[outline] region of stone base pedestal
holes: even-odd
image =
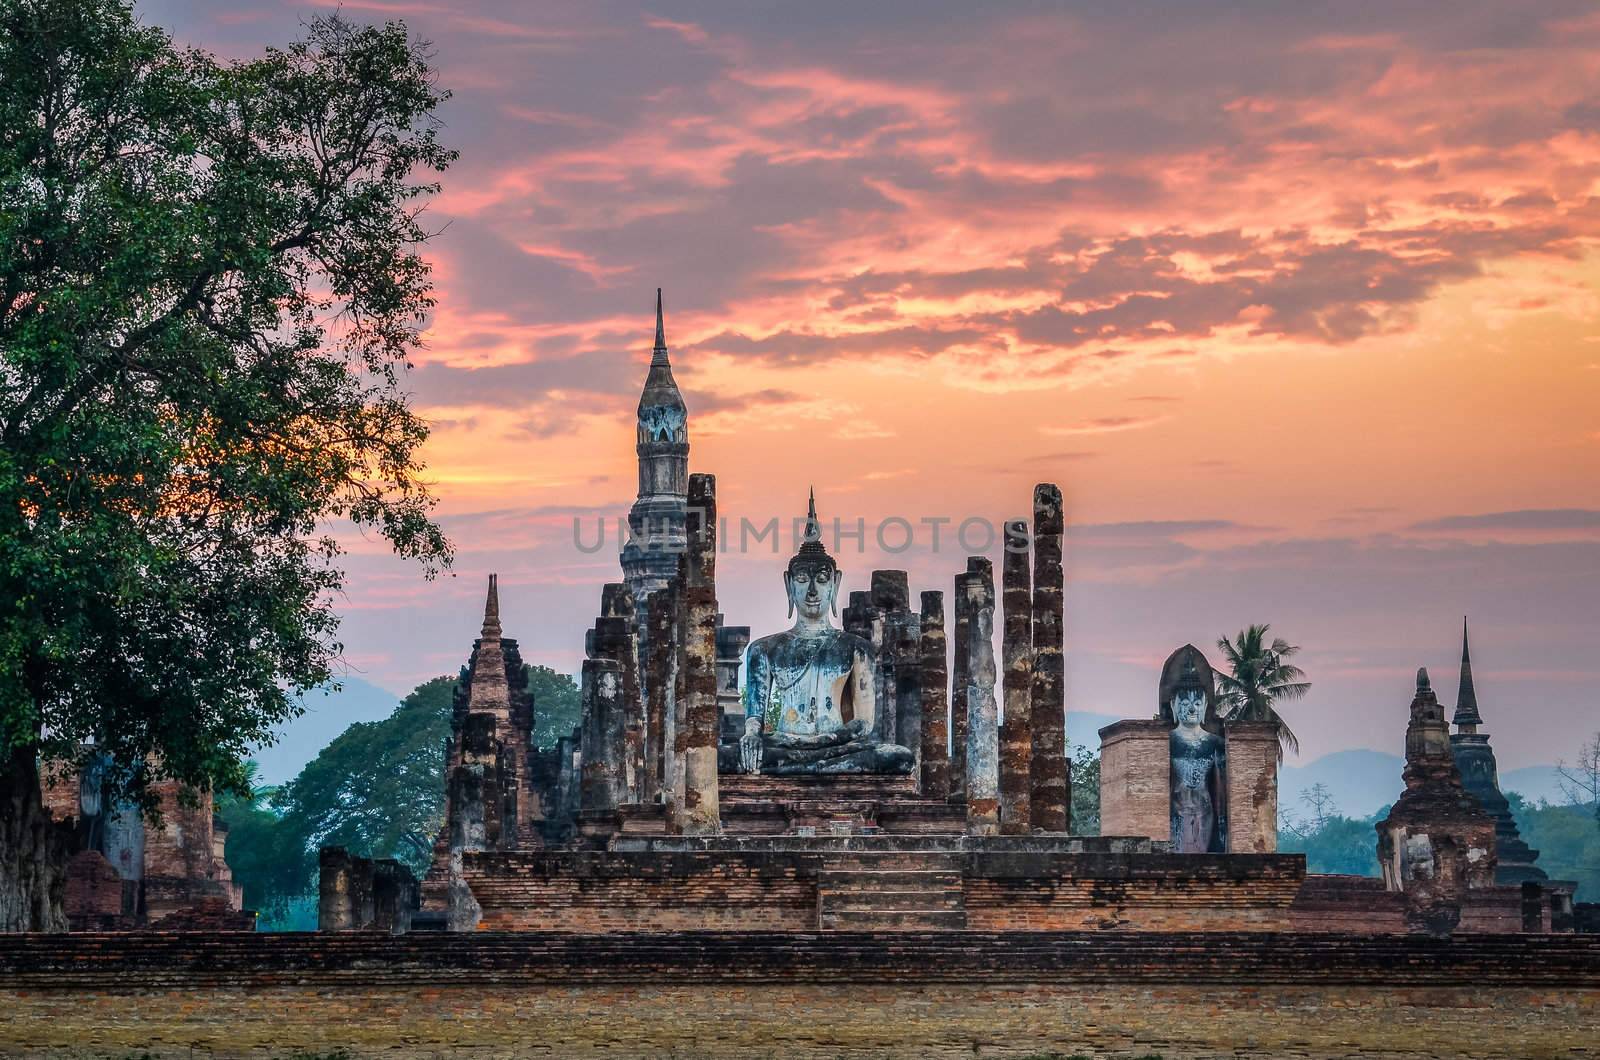
[[[1170,816],[1171,812],[1169,726],[1159,719],[1119,721],[1099,730],[1101,741],[1101,769],[1100,794],[1102,834],[1120,836],[1144,836],[1156,841],[1170,841]]]
[[[1228,810],[1228,853],[1274,853],[1277,847],[1278,779],[1278,740],[1276,727],[1270,723],[1252,722],[1232,722],[1225,725],[1227,762],[1226,775]]]
[[[887,775],[761,776],[731,774],[720,777],[722,826],[725,834],[797,835],[852,834],[879,831],[899,833],[960,833],[964,828],[965,808],[942,799],[926,799],[917,794],[916,777]]]

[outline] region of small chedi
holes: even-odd
[[[1101,729],[1100,835],[1074,834],[1067,752],[1063,557],[1066,506],[1056,484],[1036,485],[1031,518],[1006,522],[1001,570],[988,555],[964,556],[947,587],[914,593],[907,571],[872,570],[839,607],[843,571],[824,543],[813,490],[802,535],[782,572],[792,626],[751,641],[749,627],[728,624],[718,603],[716,477],[689,470],[689,412],[672,374],[658,291],[655,344],[633,434],[640,478],[619,580],[600,587],[596,620],[584,634],[579,725],[547,749],[532,742],[540,705],[527,694],[515,641],[500,630],[498,582],[491,576],[483,626],[459,685],[448,756],[445,823],[419,891],[388,867],[329,850],[323,858],[323,927],[342,931],[477,930],[583,932],[933,930],[1033,931],[1470,932],[1572,931],[1572,885],[1535,876],[1497,880],[1497,848],[1530,868],[1534,855],[1499,827],[1492,765],[1466,666],[1454,737],[1431,690],[1418,690],[1407,731],[1406,792],[1376,837],[1385,878],[1308,874],[1304,855],[1277,852],[1279,732],[1272,722],[1221,715],[1214,669],[1192,643],[1173,651],[1154,678],[1156,712]]]
[[[1460,922],[1464,892],[1488,888],[1494,883],[1496,863],[1494,821],[1477,798],[1465,788],[1451,748],[1449,727],[1425,668],[1419,670],[1406,733],[1405,790],[1385,820],[1377,825],[1379,862],[1387,889],[1405,895],[1407,925],[1436,934],[1448,934]]]
[[[825,774],[848,773],[908,774],[916,757],[910,748],[879,740],[875,654],[870,642],[831,626],[841,571],[822,543],[813,494],[810,499],[804,538],[783,576],[793,628],[750,643],[744,698],[745,726],[733,752],[739,771],[750,774]]]

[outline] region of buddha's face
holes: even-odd
[[[798,613],[802,619],[812,622],[825,621],[833,606],[838,582],[838,569],[831,564],[800,563],[785,573],[785,582],[792,611]]]
[[[1205,696],[1200,690],[1186,690],[1176,693],[1173,702],[1173,710],[1176,721],[1180,724],[1200,724],[1204,721],[1205,707]]]

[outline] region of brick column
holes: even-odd
[[[979,569],[964,575],[963,586],[967,598],[970,620],[968,641],[967,736],[966,763],[967,787],[967,829],[970,834],[995,835],[999,829],[999,756],[995,693],[996,672],[993,644],[993,623],[995,596],[992,568],[987,560],[981,560]]]
[[[623,760],[627,802],[644,802],[646,722],[638,655],[638,610],[631,590],[625,583],[609,583],[603,586],[601,612],[604,628],[597,624],[597,639],[606,641],[598,653],[617,660],[620,667],[623,692],[622,702],[625,750]]]
[[[744,725],[743,701],[740,692],[740,675],[751,636],[750,626],[726,626],[719,615],[716,636],[719,724],[736,738],[743,733]]]
[[[1062,833],[1070,831],[1070,802],[1064,712],[1063,603],[1062,539],[1064,529],[1061,492],[1054,484],[1038,484],[1034,493],[1034,570],[1032,638],[1033,642],[1032,747],[1030,808],[1031,824],[1034,831]]]
[[[1000,832],[1007,834],[1027,834],[1031,831],[1030,800],[1032,746],[1031,709],[1033,689],[1032,614],[1027,525],[1021,520],[1007,523],[1003,561],[1003,614],[1002,659],[1004,671],[1004,715],[1000,736]]]
[[[585,814],[601,814],[614,811],[625,796],[624,758],[626,753],[621,667],[615,659],[599,657],[584,660],[582,667],[581,693],[584,716],[584,739],[582,753],[580,806]]]
[[[683,834],[685,829],[686,783],[686,764],[691,738],[688,716],[687,667],[686,640],[688,628],[688,610],[684,588],[687,578],[688,557],[681,553],[678,558],[678,572],[671,582],[673,605],[673,637],[672,689],[670,730],[672,734],[671,756],[668,762],[668,774],[664,781],[667,786],[667,831],[671,834]]]
[[[885,740],[908,748],[920,757],[920,698],[917,679],[920,668],[920,619],[911,609],[908,574],[901,570],[876,570],[871,573],[870,588],[871,605],[883,616],[878,675],[882,703],[885,715],[879,728]]]
[[[1143,836],[1159,841],[1169,841],[1171,815],[1169,727],[1161,720],[1123,720],[1101,729],[1101,777],[1100,788],[1101,834],[1107,836]]]
[[[685,765],[684,831],[688,834],[716,834],[720,832],[717,748],[719,729],[716,677],[716,627],[717,605],[715,586],[716,521],[717,517],[715,476],[699,473],[690,475],[688,494],[688,546],[684,592],[687,618],[683,639],[686,679],[688,742]]]
[[[646,785],[642,800],[647,804],[666,800],[665,793],[672,751],[672,717],[674,642],[673,614],[674,606],[673,591],[670,586],[650,594],[647,603],[647,633],[645,640],[648,655],[645,680],[646,712]]]
[[[927,798],[944,799],[950,793],[950,770],[948,746],[948,694],[943,592],[926,591],[921,594],[920,636],[921,674],[921,706],[923,714],[921,729],[921,794]]]
[[[324,847],[319,850],[318,932],[339,932],[355,930],[357,926],[352,897],[353,884],[352,875],[353,858],[344,847]]]
[[[970,606],[965,588],[965,577],[974,570],[970,559],[967,571],[955,577],[952,599],[953,623],[951,634],[950,697],[950,796],[963,799],[966,793],[967,699],[969,656]]]
[[[1224,724],[1226,746],[1227,850],[1231,853],[1274,853],[1277,849],[1278,771],[1278,739],[1275,725],[1270,723],[1239,721]]]

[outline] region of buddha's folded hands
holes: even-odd
[[[764,739],[769,746],[774,747],[801,749],[823,748],[845,744],[858,740],[865,732],[865,724],[857,718],[838,729],[826,733],[801,734],[778,731],[766,733]]]

